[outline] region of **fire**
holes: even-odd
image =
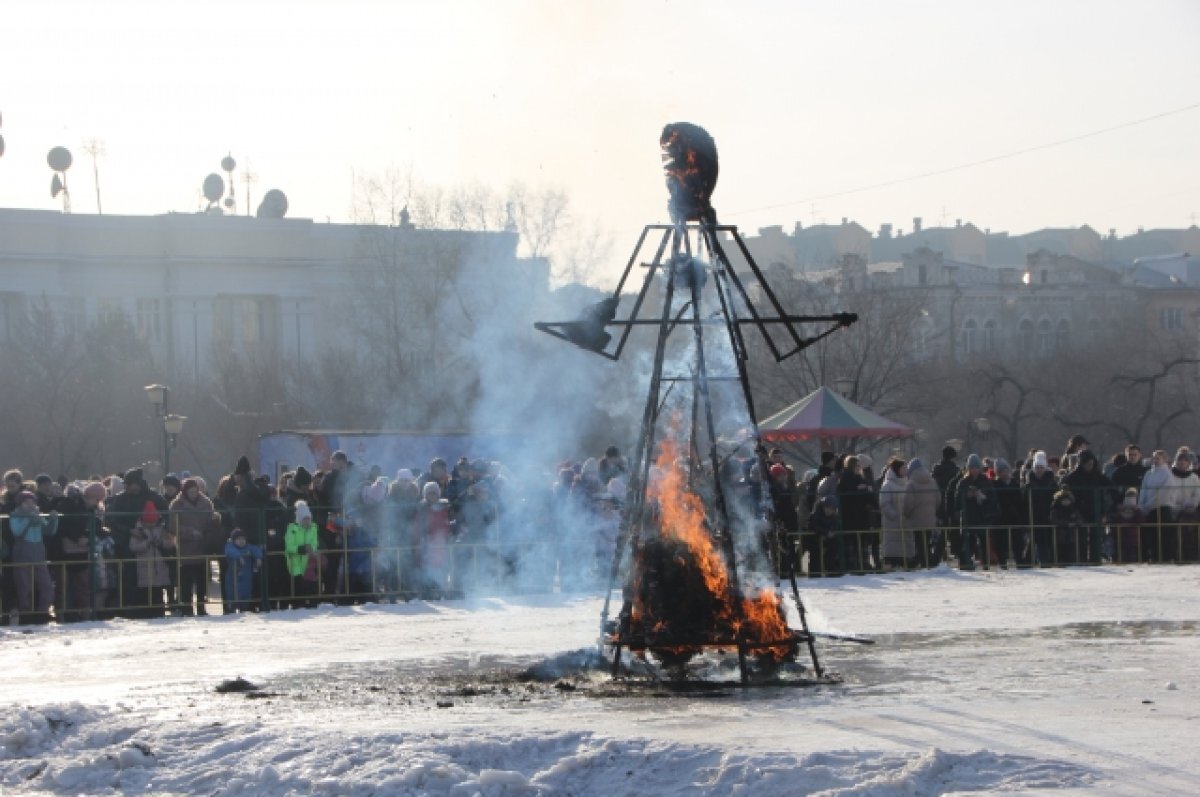
[[[666,182],[670,196],[669,209],[673,222],[699,221],[716,224],[716,216],[711,204],[711,195],[716,185],[718,174],[718,160],[715,144],[711,136],[701,127],[690,123],[681,122],[665,125],[660,138]]]
[[[658,537],[645,540],[637,564],[640,568],[633,618],[636,623],[648,628],[648,639],[662,639],[666,644],[654,648],[687,657],[705,643],[719,647],[779,641],[779,645],[752,649],[756,654],[778,662],[794,652],[781,600],[775,591],[766,587],[752,595],[738,594],[733,586],[727,559],[715,542],[703,500],[689,488],[676,443],[668,438],[663,442],[657,464],[659,475],[647,488],[647,497],[657,507]]]

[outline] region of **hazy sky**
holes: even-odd
[[[854,218],[873,231],[884,221],[907,230],[917,215],[929,226],[959,218],[996,231],[1090,224],[1099,230],[1185,226],[1200,218],[1200,2],[1193,0],[942,2],[650,2],[561,0],[557,2],[356,2],[352,0],[87,2],[5,0],[0,15],[0,111],[7,150],[0,160],[0,205],[54,209],[46,151],[63,144],[76,155],[69,177],[75,212],[96,212],[92,167],[81,143],[98,137],[107,149],[99,164],[104,212],[138,214],[197,210],[201,182],[227,152],[257,173],[252,205],[272,186],[288,193],[292,216],[349,220],[353,174],[409,169],[421,181],[449,186],[477,181],[502,188],[514,180],[566,189],[578,214],[610,227],[622,253],[643,224],[667,219],[657,139],[664,122],[688,120],[708,127],[721,151],[721,177],[713,199],[722,220],[752,231],[763,225]],[[1091,133],[1190,106],[1190,110],[1054,147],[923,179],[904,179]]]

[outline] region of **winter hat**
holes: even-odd
[[[39,486],[53,482],[53,479],[46,473],[40,473],[35,476],[35,484]]]
[[[201,493],[207,494],[207,484],[204,478],[200,476],[193,476],[190,480],[195,482]]]
[[[384,477],[379,477],[373,482],[364,486],[361,492],[362,501],[369,505],[375,505],[381,503],[387,495],[387,479]]]
[[[1138,498],[1138,490],[1134,487],[1130,487],[1125,491],[1124,504],[1126,506],[1136,506]]]
[[[868,454],[864,454],[857,455],[860,467],[865,470],[871,468],[873,465],[873,460]]]
[[[181,484],[181,491],[186,493],[190,489],[194,487],[199,489],[199,484],[196,478],[190,478],[190,477],[183,480]]]
[[[997,474],[1003,471],[1007,471],[1011,472],[1012,469],[1007,461],[1002,458],[997,458],[995,462],[995,470]]]
[[[909,461],[907,466],[910,476],[917,472],[926,470],[926,466],[920,458],[914,457]]]
[[[161,516],[154,502],[147,500],[144,505],[143,512],[140,519],[144,525],[154,525],[158,523]]]
[[[178,476],[173,473],[170,473],[163,477],[162,482],[163,486],[173,486],[177,489],[182,489],[182,485]]]
[[[973,453],[969,455],[965,466],[969,469],[974,468],[979,469],[983,469],[983,463],[981,457],[977,454]]]
[[[304,519],[312,520],[312,513],[306,501],[300,500],[295,503],[294,508],[295,516],[297,521]]]
[[[250,473],[252,469],[248,458],[243,454],[238,460],[233,475],[238,476]]]
[[[785,476],[787,472],[785,466],[779,463],[775,463],[769,468],[769,472],[772,477],[780,477]]]
[[[836,455],[831,451],[821,451],[820,460],[821,465],[827,466],[831,465],[836,458]]]
[[[440,487],[436,481],[430,481],[425,484],[422,490],[423,498],[427,501],[431,502],[440,500],[441,496],[441,492]]]
[[[1049,467],[1046,451],[1039,450],[1034,453],[1033,464],[1033,468],[1045,468]]]
[[[302,488],[307,488],[311,486],[312,482],[312,474],[302,465],[297,467],[292,480],[293,487]]]
[[[951,446],[945,446],[942,450],[942,458],[945,460],[951,460],[956,457],[958,452]]]
[[[97,502],[103,501],[106,496],[106,491],[103,484],[99,482],[90,482],[82,489],[82,494],[85,498],[94,497]]]
[[[233,528],[230,534],[230,540],[232,541],[238,538],[246,539],[247,537],[246,533],[239,528]]]
[[[22,490],[18,493],[17,500],[18,505],[27,500],[37,501],[36,495],[32,492],[28,490]]]
[[[396,481],[414,481],[414,474],[409,468],[402,468],[397,471],[396,477]]]
[[[142,468],[131,468],[124,474],[123,483],[126,486],[136,484],[145,487],[146,485]]]

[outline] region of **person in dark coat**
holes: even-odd
[[[138,569],[135,552],[130,549],[131,534],[143,515],[153,506],[155,516],[165,517],[170,508],[164,498],[148,486],[142,468],[132,468],[125,473],[123,479],[123,491],[113,496],[105,505],[105,522],[112,533],[118,559],[123,561],[119,570],[119,584],[110,593],[109,606],[116,609],[117,617],[143,616],[148,606],[131,606],[131,601],[135,603],[142,601],[145,596],[137,597]]]
[[[1058,478],[1045,452],[1039,450],[1034,453],[1031,466],[1026,472],[1022,490],[1028,525],[1028,532],[1024,538],[1018,559],[1018,564],[1029,565],[1055,562],[1054,528],[1050,518],[1050,510],[1059,487]]]
[[[846,540],[842,532],[838,503],[834,496],[825,496],[819,500],[807,520],[808,531],[812,534],[809,553],[809,574],[815,572],[821,575],[835,577],[843,575],[845,571],[846,549]]]
[[[1143,478],[1150,468],[1144,465],[1144,458],[1140,449],[1137,445],[1131,443],[1125,447],[1125,454],[1126,462],[1115,470],[1109,478],[1124,497],[1130,487],[1140,492]]]
[[[1016,560],[1018,551],[1025,532],[1026,516],[1023,493],[1008,462],[1002,458],[998,458],[995,465],[996,475],[992,488],[996,498],[997,508],[995,524],[989,531],[988,542],[989,563],[996,563],[1006,568],[1009,560]]]
[[[983,471],[982,457],[973,453],[968,457],[966,467],[955,488],[955,504],[958,508],[961,526],[961,549],[959,553],[959,566],[961,570],[974,570],[977,556],[982,558],[981,537],[997,514],[997,506],[992,483]]]
[[[1102,560],[1103,528],[1101,522],[1110,506],[1118,502],[1113,496],[1113,484],[1101,471],[1098,460],[1093,452],[1085,448],[1078,452],[1078,465],[1062,479],[1063,486],[1069,487],[1075,498],[1075,503],[1084,523],[1082,537],[1079,541],[1079,551],[1076,561],[1100,564]]]
[[[838,483],[837,496],[841,517],[843,533],[855,535],[849,547],[858,554],[855,557],[861,567],[866,568],[866,552],[862,538],[862,534],[870,529],[872,508],[874,503],[874,487],[864,478],[859,458],[850,454],[843,461],[842,473]]]

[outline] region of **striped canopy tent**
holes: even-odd
[[[848,400],[829,388],[822,386],[801,400],[759,423],[759,432],[762,439],[769,442],[801,442],[813,439],[863,437],[907,437],[912,435],[912,429],[875,413]]]

